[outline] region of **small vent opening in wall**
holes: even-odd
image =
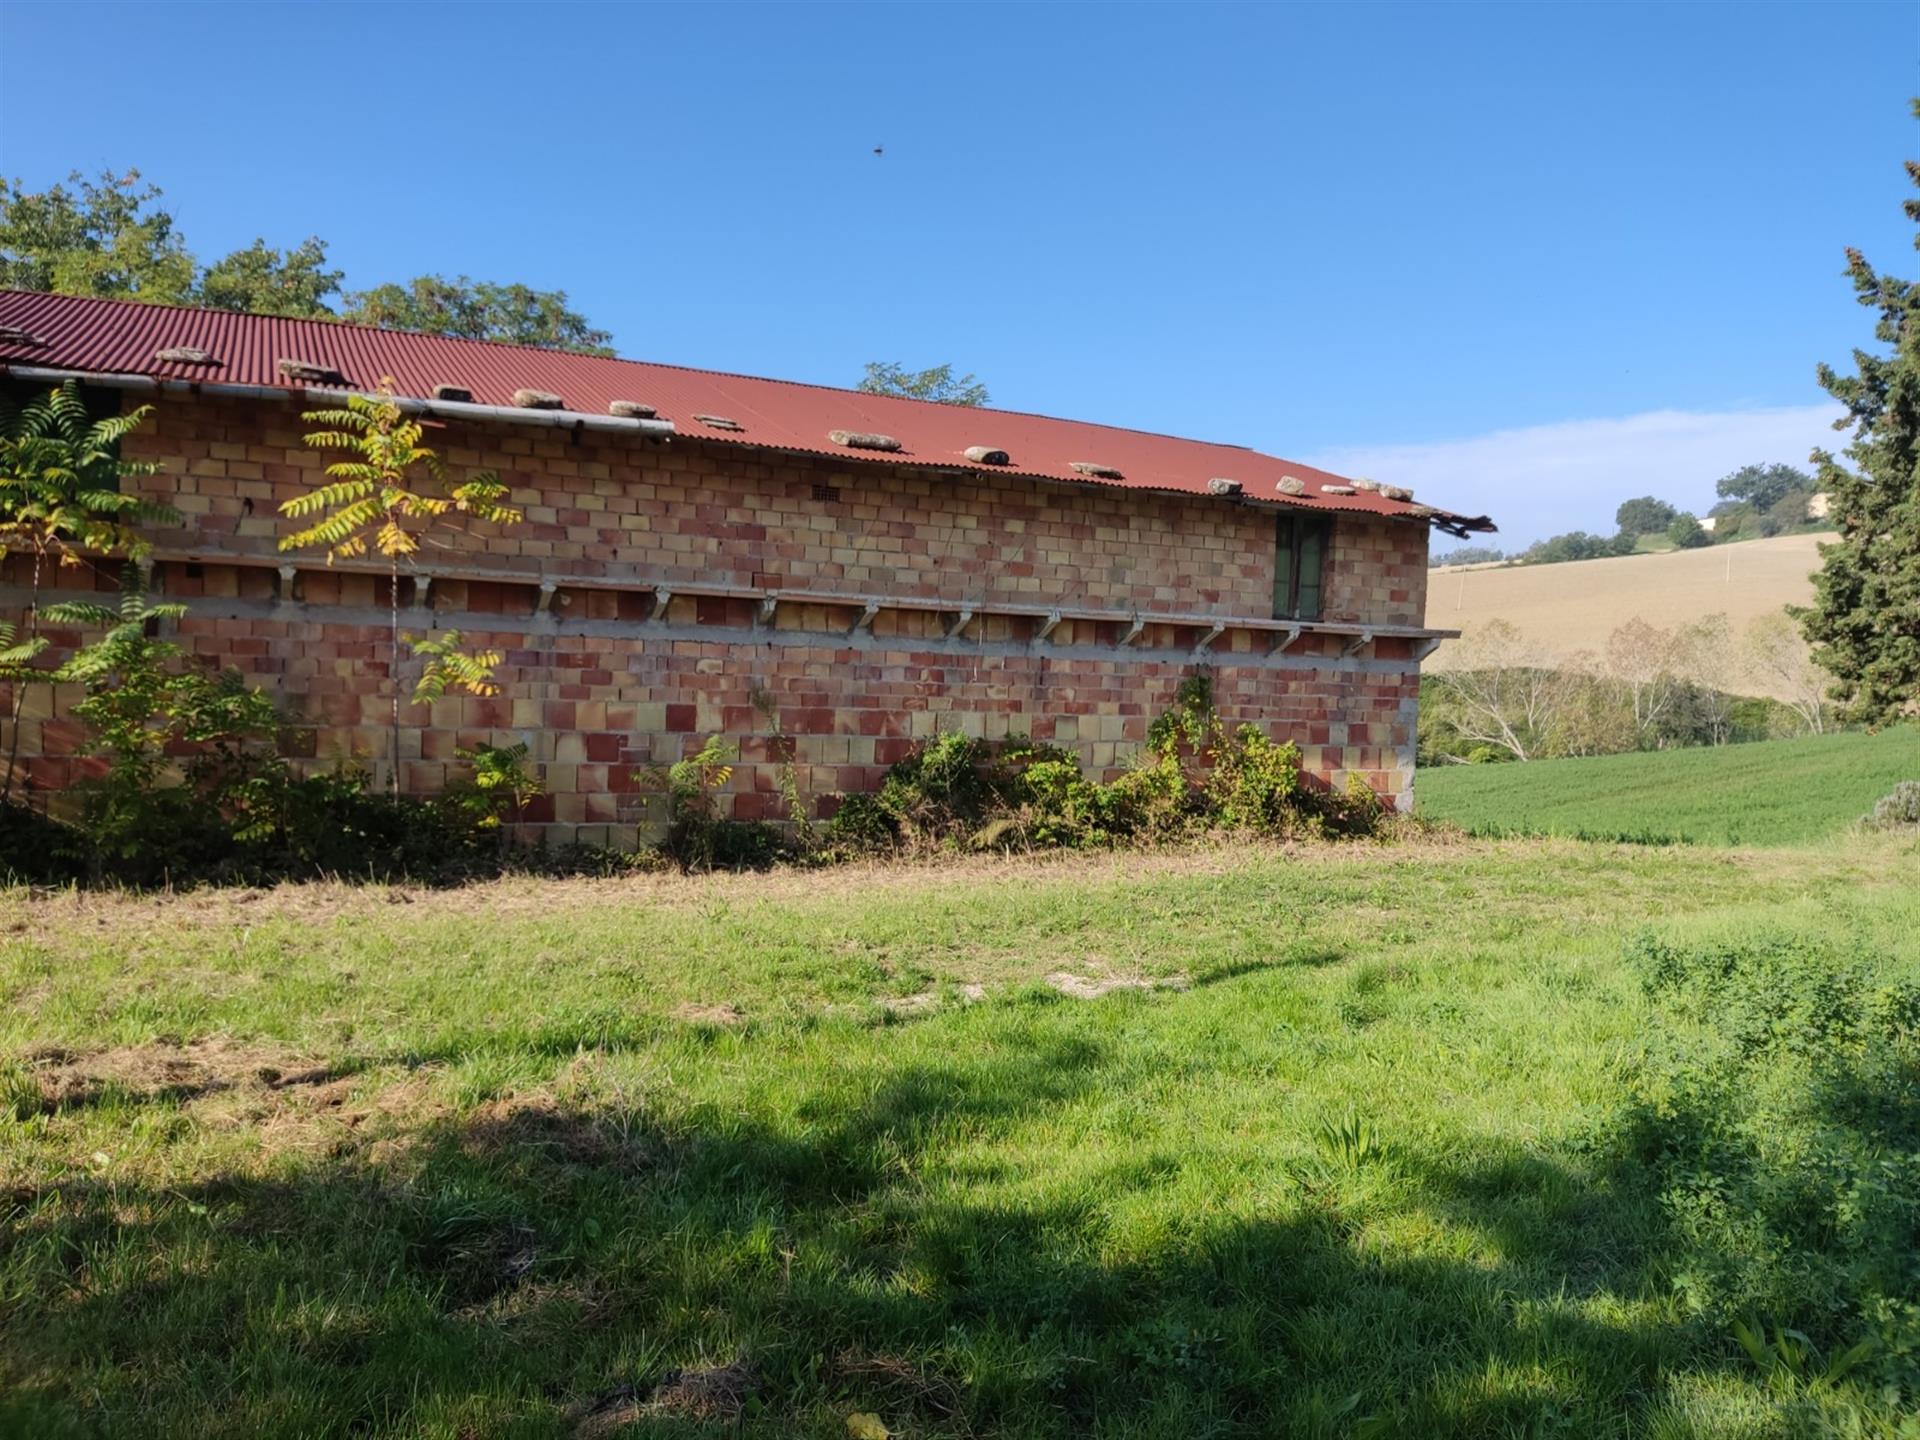
[[[812,487],[812,496],[814,501],[822,503],[838,503],[841,499],[841,491],[839,487],[823,483],[815,483]]]

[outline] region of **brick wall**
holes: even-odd
[[[779,817],[785,764],[812,802],[876,786],[885,767],[938,728],[1051,741],[1074,749],[1092,771],[1117,771],[1196,662],[1193,628],[1154,624],[1128,644],[1121,622],[1067,619],[1041,643],[1028,616],[982,615],[950,639],[950,614],[884,608],[861,629],[857,604],[784,602],[768,617],[751,597],[679,594],[657,610],[649,587],[677,585],[1264,617],[1272,604],[1273,512],[1223,501],[771,455],[721,443],[464,425],[428,432],[457,475],[481,465],[500,470],[528,521],[504,531],[484,526],[422,556],[442,576],[402,591],[404,629],[460,628],[470,645],[506,650],[499,698],[458,697],[406,714],[400,758],[405,789],[437,789],[463,744],[528,740],[550,791],[536,819],[591,841],[624,840],[656,819],[660,801],[636,774],[724,733],[742,747],[730,805],[739,818]],[[180,527],[154,531],[159,587],[192,607],[178,638],[195,653],[270,686],[296,724],[296,749],[321,764],[348,758],[383,768],[389,751],[384,578],[277,553],[278,503],[313,484],[322,460],[301,446],[298,406],[168,398],[126,450],[166,465],[152,492],[183,513]],[[1222,714],[1302,744],[1309,773],[1336,783],[1352,772],[1401,804],[1410,797],[1417,668],[1409,641],[1384,638],[1349,656],[1342,637],[1310,634],[1276,655],[1269,634],[1228,628],[1207,653]],[[1326,619],[1418,626],[1424,607],[1426,533],[1419,525],[1357,517],[1335,525]],[[87,770],[82,733],[64,714],[75,695],[38,688],[20,741],[35,787],[62,788]],[[105,568],[64,574],[63,584],[111,585]],[[297,558],[301,569],[288,593],[275,568]],[[20,580],[17,556],[0,583]]]

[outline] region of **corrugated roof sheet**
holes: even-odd
[[[1346,495],[1326,493],[1325,487],[1352,487],[1350,479],[1241,447],[989,408],[957,407],[813,385],[483,341],[439,337],[339,323],[152,305],[130,301],[0,291],[0,363],[301,390],[278,370],[279,360],[297,360],[336,370],[355,389],[373,389],[389,376],[401,395],[431,400],[437,385],[469,389],[476,403],[510,406],[518,389],[558,393],[568,411],[604,416],[615,399],[649,404],[687,436],[723,443],[821,454],[850,462],[941,466],[1153,491],[1206,494],[1215,479],[1238,480],[1245,498],[1311,509],[1431,518],[1449,528],[1492,529],[1491,523],[1365,490]],[[835,430],[885,435],[901,442],[897,451],[856,450],[828,439]],[[214,364],[159,360],[158,351],[190,346],[211,353]],[[982,446],[1008,452],[1007,466],[976,465],[964,452]],[[737,421],[738,429],[716,428],[696,416]],[[1280,489],[1287,476],[1301,482],[1298,496]],[[1118,471],[1113,479],[1076,466]]]

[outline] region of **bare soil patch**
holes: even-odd
[[[649,1417],[728,1423],[737,1420],[760,1383],[750,1364],[744,1358],[725,1365],[687,1368],[669,1372],[648,1392],[633,1384],[623,1384],[581,1402],[572,1413],[572,1434],[576,1440],[600,1440],[621,1433],[626,1427]]]
[[[740,1009],[729,1003],[708,1003],[686,1002],[677,1007],[673,1013],[675,1018],[684,1022],[729,1027],[743,1023],[745,1016]]]
[[[940,990],[932,989],[902,996],[883,997],[879,1002],[882,1008],[898,1015],[913,1015],[931,1012],[940,1006],[944,997]],[[962,1003],[969,1004],[983,1000],[987,993],[985,985],[975,982],[966,982],[955,988]]]
[[[1048,974],[1045,978],[1047,984],[1058,992],[1075,999],[1096,999],[1119,990],[1151,991],[1164,990],[1184,991],[1190,987],[1190,979],[1183,974],[1157,978],[1122,974],[1082,975],[1061,971]]]
[[[335,1071],[291,1056],[281,1050],[212,1037],[181,1044],[159,1041],[84,1054],[54,1047],[31,1052],[24,1059],[49,1111],[96,1104],[114,1090],[145,1100],[192,1101],[223,1092],[251,1090],[264,1093],[339,1079]]]

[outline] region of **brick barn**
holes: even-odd
[[[1223,716],[1299,744],[1308,774],[1336,784],[1355,774],[1400,807],[1411,801],[1420,661],[1448,632],[1423,627],[1428,534],[1493,528],[1384,488],[1233,446],[1004,411],[960,408],[780,381],[330,323],[0,291],[0,363],[15,394],[77,376],[93,406],[156,406],[125,452],[166,467],[142,486],[180,513],[180,525],[153,529],[155,589],[191,607],[175,638],[206,661],[236,668],[281,699],[297,754],[386,771],[389,757],[384,561],[337,563],[276,549],[291,526],[276,507],[318,481],[324,458],[303,446],[301,411],[390,379],[455,477],[497,469],[527,517],[518,527],[443,531],[401,587],[407,630],[460,629],[467,645],[505,650],[498,698],[459,697],[407,713],[398,760],[403,789],[428,793],[443,784],[461,744],[529,742],[549,791],[536,816],[554,838],[623,843],[655,818],[659,801],[635,771],[679,757],[716,733],[739,744],[731,813],[742,819],[782,817],[781,766],[817,801],[877,787],[887,766],[938,729],[1055,743],[1097,774],[1121,768],[1183,678],[1206,666]],[[34,687],[19,740],[34,790],[65,788],[93,766],[66,687]],[[17,617],[26,598],[19,556],[0,575],[0,612]],[[110,588],[111,566],[60,573],[62,587]]]

